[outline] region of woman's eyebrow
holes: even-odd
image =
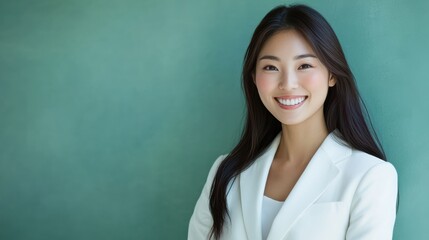
[[[277,57],[272,55],[265,55],[261,57],[260,56],[259,60],[267,59],[271,60],[280,61],[280,58]]]
[[[300,54],[302,55],[298,55],[293,58],[295,60],[296,60],[309,57],[316,58],[318,57],[313,54]],[[259,60],[267,59],[271,60],[280,61],[280,58],[277,57],[272,55],[265,55],[261,57],[260,56]]]
[[[298,55],[293,58],[296,60],[309,57],[316,58],[318,57],[312,54],[301,54],[303,55]]]

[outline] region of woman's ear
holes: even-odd
[[[331,87],[335,86],[336,82],[336,77],[334,75],[330,74],[330,78],[328,82],[329,87]]]
[[[255,77],[255,72],[252,72],[252,80],[254,84],[256,84]]]

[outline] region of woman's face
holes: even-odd
[[[285,125],[294,125],[312,121],[324,121],[323,111],[323,107],[327,94],[329,86],[335,86],[335,79],[330,77],[327,69],[321,62],[303,36],[294,30],[285,30],[277,33],[265,42],[258,56],[254,78],[255,83],[262,101],[265,106],[275,118]]]

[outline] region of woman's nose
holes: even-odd
[[[298,80],[296,75],[292,73],[285,72],[284,75],[283,73],[279,82],[279,88],[283,90],[292,90],[298,88]]]

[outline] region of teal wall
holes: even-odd
[[[0,1],[0,239],[185,239],[188,221],[205,180],[209,168],[217,156],[230,151],[240,134],[244,109],[239,79],[243,54],[254,28],[266,12],[284,1],[234,1],[82,0],[68,1],[48,0],[28,1]],[[390,160],[398,168],[401,199],[394,239],[428,239],[429,193],[427,189],[429,164],[427,153],[429,130],[428,64],[429,20],[427,1],[386,0],[368,1],[315,0],[306,2],[323,13],[336,30],[358,82],[360,89]]]

